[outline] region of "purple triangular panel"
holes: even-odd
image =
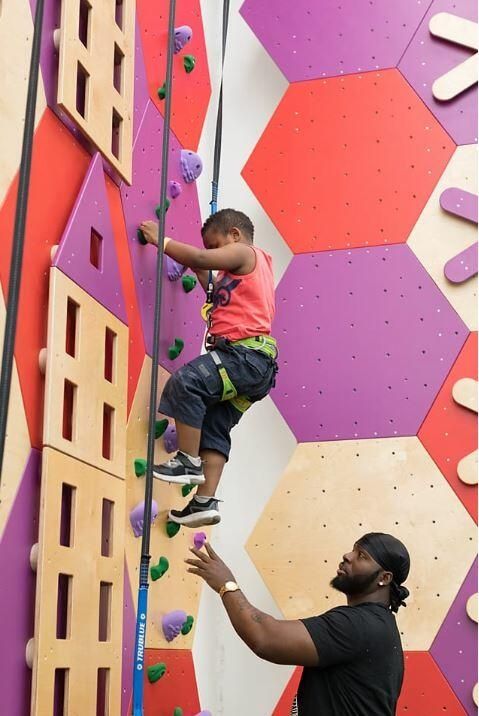
[[[123,322],[127,323],[125,303],[121,283],[120,273],[113,232],[101,156],[97,153],[93,158],[54,258],[53,265],[58,268],[107,309]]]
[[[41,453],[33,448],[27,462],[17,494],[8,519],[0,546],[0,572],[2,580],[0,591],[0,631],[2,642],[0,654],[1,713],[11,716],[23,716],[30,713],[31,671],[27,666],[25,660],[25,647],[27,642],[34,634],[35,590],[36,577],[30,566],[29,558],[31,547],[38,539],[38,524],[40,493],[40,469]]]

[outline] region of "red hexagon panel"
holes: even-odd
[[[145,673],[149,666],[162,662],[166,664],[167,670],[164,676],[157,682],[151,683],[145,678],[144,706],[147,716],[172,716],[174,710],[177,706],[183,709],[184,716],[196,714],[201,710],[192,655],[191,651],[186,650],[156,649],[145,649]]]
[[[207,57],[200,4],[199,0],[177,0],[175,26],[189,25],[193,31],[192,38],[182,51],[174,56],[171,128],[185,148],[196,150],[198,145],[210,98],[211,90]],[[166,65],[168,10],[168,3],[157,3],[150,0],[137,0],[137,12],[140,25],[150,97],[163,114],[165,102],[159,99],[157,92],[166,79]],[[193,72],[187,73],[184,68],[183,59],[185,55],[195,55],[196,65]]]
[[[477,448],[477,417],[475,413],[457,404],[452,397],[452,390],[455,383],[462,378],[477,378],[477,333],[471,333],[467,340],[438,394],[418,434],[419,439],[427,450],[473,518],[477,521],[477,487],[463,483],[458,477],[457,468],[459,461]]]
[[[294,253],[311,252],[327,249],[357,247],[398,243],[406,240],[456,146],[397,70],[384,71],[294,84],[290,86],[242,172],[243,176]]]
[[[405,675],[402,690],[397,709],[397,716],[431,716],[445,713],[449,716],[466,716],[466,712],[444,676],[428,652],[406,652],[405,657]]]

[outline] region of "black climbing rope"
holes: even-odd
[[[3,463],[6,435],[13,364],[23,259],[25,232],[30,180],[37,93],[44,8],[44,0],[37,0],[30,64],[24,127],[14,227],[7,302],[0,381],[0,483],[3,470]]]
[[[223,78],[225,57],[229,18],[230,0],[224,0],[223,5],[222,34],[222,52],[221,75],[216,125],[214,151],[212,187],[212,196],[210,204],[212,214],[217,211],[219,181],[222,145],[223,111]]]
[[[165,222],[168,175],[169,141],[171,114],[172,80],[176,0],[170,0],[169,9],[165,107],[163,131],[158,236],[158,244],[156,270],[152,365],[150,391],[146,475],[139,583],[138,605],[134,662],[133,695],[133,715],[139,716],[143,715],[143,668],[146,633],[147,597],[150,555],[151,507],[153,488],[153,468],[155,444],[155,428],[157,408],[158,375],[163,266],[165,229]]]

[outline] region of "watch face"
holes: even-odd
[[[225,585],[226,590],[231,591],[233,591],[237,589],[237,585],[236,583],[232,581],[228,581]]]

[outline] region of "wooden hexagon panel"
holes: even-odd
[[[247,549],[286,618],[292,619],[317,614],[344,601],[328,587],[343,556],[365,532],[380,531],[392,533],[410,547],[412,555],[411,570],[407,585],[411,593],[410,605],[399,613],[398,621],[405,649],[428,650],[453,601],[475,552],[475,524],[417,438],[391,439],[300,444],[248,542]]]

